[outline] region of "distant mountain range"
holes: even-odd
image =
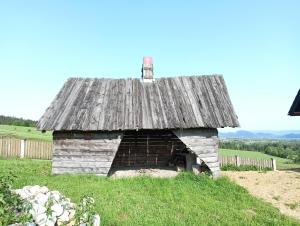
[[[300,130],[282,131],[254,131],[238,130],[240,131],[232,132],[219,132],[220,139],[221,138],[225,139],[228,138],[243,138],[262,139],[300,139]]]

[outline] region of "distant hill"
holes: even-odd
[[[7,116],[1,115],[0,116],[0,125],[13,125],[18,126],[35,127],[37,122],[33,120],[20,118]]]
[[[293,139],[300,139],[300,134],[290,133],[289,134],[283,135],[282,138]]]
[[[219,135],[220,137],[225,139],[228,138],[236,138],[255,139],[300,139],[300,131],[254,131],[238,130],[240,131],[232,132],[220,132]]]

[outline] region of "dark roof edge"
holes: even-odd
[[[300,88],[296,96],[290,109],[288,113],[288,115],[293,116],[300,116],[300,112],[297,112],[295,111],[298,105],[299,106],[300,104]]]
[[[121,80],[132,79],[136,79],[140,80],[142,78],[139,76],[133,76],[123,77],[115,78],[103,76],[104,77],[88,77],[72,76],[67,79],[67,80],[76,79],[95,79],[116,80]],[[194,74],[196,75],[179,75],[171,76],[173,75],[159,76],[159,78],[156,74],[154,77],[154,80],[169,78],[187,77],[212,77],[216,76],[223,77],[223,74],[214,74],[200,75]]]
[[[59,130],[53,129],[40,129],[37,125],[37,130],[43,132],[50,131],[55,132],[53,131],[71,132],[75,132],[77,131],[89,133],[87,132],[118,132],[135,131],[153,130],[182,130],[199,129],[213,129],[230,128],[240,128],[240,126],[235,126],[217,127],[219,128],[211,127],[198,127],[180,128],[164,128],[160,129],[156,128],[148,128],[132,129],[128,129],[110,130],[82,130],[74,129],[70,130],[64,129]]]

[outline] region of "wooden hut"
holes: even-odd
[[[290,109],[288,115],[293,116],[300,116],[300,88],[296,96]]]
[[[38,130],[52,130],[54,146],[52,165],[52,174],[71,173],[93,173],[99,175],[108,175],[110,169],[129,166],[146,167],[158,167],[182,165],[190,169],[192,165],[200,165],[202,169],[209,169],[215,177],[219,174],[218,149],[218,133],[217,128],[230,127],[238,127],[239,123],[227,91],[223,77],[219,75],[205,76],[184,76],[153,79],[153,65],[151,60],[145,58],[142,70],[142,79],[131,78],[125,79],[93,78],[69,78],[38,123]]]

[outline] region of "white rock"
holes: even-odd
[[[25,190],[29,190],[28,191],[34,186],[25,186],[21,189]]]
[[[32,207],[29,211],[29,214],[31,214],[33,219],[37,218],[36,217],[36,213],[34,209]]]
[[[34,220],[38,217],[37,216],[46,212],[46,208],[45,207],[35,203],[33,205],[32,203],[32,207],[29,211],[29,212],[32,216]]]
[[[74,226],[75,224],[75,220],[73,220],[69,222],[65,225],[68,226]]]
[[[50,193],[50,197],[51,197],[53,201],[58,202],[59,202],[61,198],[60,197],[60,193],[57,191],[51,191]]]
[[[37,225],[33,222],[27,222],[25,223],[19,223],[11,224],[8,226],[35,226]]]
[[[24,191],[21,189],[16,189],[13,191],[17,194],[21,193],[22,192]]]
[[[41,214],[37,215],[35,221],[37,225],[41,226],[45,226],[46,225],[47,217],[46,213]]]
[[[97,213],[97,215],[94,215],[93,220],[93,224],[91,225],[96,226],[100,226],[100,217]]]
[[[31,194],[36,195],[38,194],[40,190],[40,186],[38,185],[34,185],[36,186],[32,186],[29,190]]]
[[[46,219],[46,224],[44,225],[49,226],[54,226],[56,224],[57,218],[54,216],[48,216],[47,221]]]
[[[19,195],[22,199],[26,199],[29,195],[23,190],[22,189],[18,189],[14,191],[16,192],[15,193]]]
[[[40,189],[40,192],[44,194],[46,194],[49,190],[46,186],[42,186]]]
[[[37,194],[35,197],[35,201],[39,204],[44,206],[47,202],[49,197],[48,196],[48,195],[41,193]]]
[[[71,202],[71,200],[60,194],[59,191],[51,191],[45,186],[33,185],[35,186],[26,186],[21,189],[14,190],[15,193],[20,195],[22,199],[24,199],[31,204],[31,208],[28,212],[33,216],[34,223],[28,223],[23,225],[32,226],[49,226],[66,225],[71,226],[75,224],[75,214],[76,204]],[[93,216],[93,221],[92,226],[100,226],[100,217],[97,213],[97,215]],[[83,213],[81,217],[81,222],[80,226],[87,226],[86,220],[87,216],[87,213]],[[50,216],[47,216],[47,210],[50,200],[52,204],[51,208],[51,212]],[[94,203],[94,199],[89,197],[84,200],[84,203]],[[20,225],[17,224],[13,226]]]
[[[68,211],[64,211],[63,214],[58,217],[58,220],[64,222],[68,222],[70,220],[69,217],[69,212]]]
[[[69,210],[69,218],[70,220],[74,218],[75,214],[75,210],[73,209],[71,210]]]
[[[33,203],[35,204],[32,204],[32,209],[35,211],[36,215],[40,215],[41,214],[46,213],[47,209],[42,205],[38,204]]]
[[[25,226],[36,226],[36,224],[32,222],[28,222],[30,223],[25,223]]]
[[[32,200],[34,198],[34,194],[31,193],[30,190],[28,190],[24,189],[23,191],[27,197],[25,198],[28,200]]]
[[[54,212],[57,217],[61,216],[62,215],[64,210],[61,204],[53,204],[55,205],[51,206],[51,210]]]
[[[71,202],[69,205],[69,208],[72,209],[76,209],[76,204]]]

